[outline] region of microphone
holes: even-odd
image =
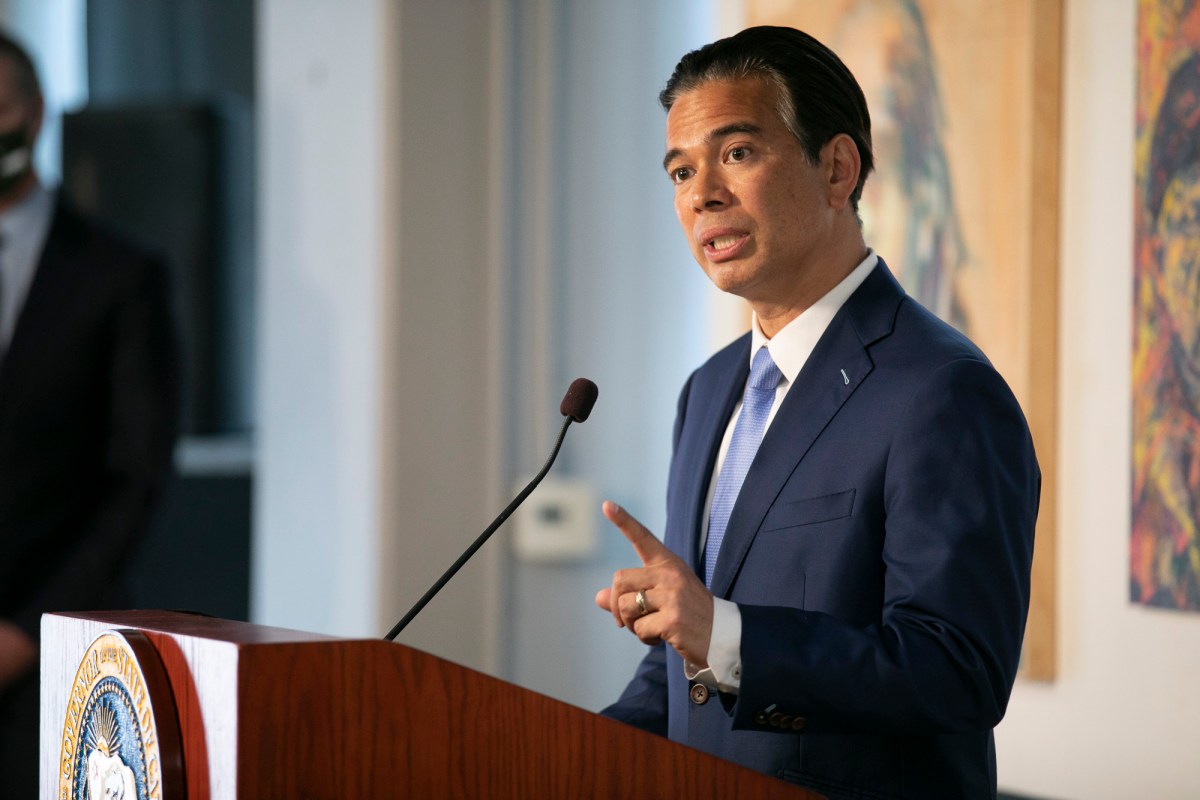
[[[391,642],[452,578],[533,491],[549,471],[556,458],[564,440],[567,429],[572,422],[584,422],[589,416],[598,396],[598,388],[595,383],[585,378],[577,378],[570,385],[560,404],[560,412],[565,418],[552,451],[544,466],[492,523],[430,588],[383,639]]]
[[[560,414],[579,423],[586,421],[598,397],[598,388],[594,382],[584,378],[578,378],[573,381],[569,387],[560,404]]]

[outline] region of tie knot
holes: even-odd
[[[782,376],[780,371],[772,359],[767,347],[764,345],[758,350],[753,359],[750,372],[749,387],[758,390],[774,390]]]

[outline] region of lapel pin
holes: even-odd
[[[840,371],[846,385],[848,385],[850,381],[844,369],[841,369]]]

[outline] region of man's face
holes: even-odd
[[[20,199],[35,182],[33,159],[33,144],[40,129],[42,118],[42,106],[40,101],[30,99],[21,92],[16,68],[10,59],[0,56],[0,208],[5,208]]]
[[[16,69],[7,58],[0,57],[0,134],[9,133],[16,130],[23,130],[27,132],[30,142],[36,133],[40,120],[40,109],[35,108],[33,103],[23,96],[19,88]]]
[[[828,247],[833,235],[834,211],[829,195],[829,147],[822,150],[820,164],[811,165],[799,143],[777,115],[777,87],[762,78],[709,83],[678,96],[667,117],[665,168],[675,187],[675,210],[697,261],[718,288],[749,300],[761,314],[766,308],[794,305],[822,284]]]

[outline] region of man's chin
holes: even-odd
[[[751,282],[744,280],[721,280],[723,281],[712,280],[714,286],[723,293],[734,296],[751,303],[755,301],[753,286]]]
[[[714,286],[722,292],[742,297],[746,296],[742,293],[748,288],[749,280],[743,269],[732,263],[716,264],[706,261],[701,265]]]

